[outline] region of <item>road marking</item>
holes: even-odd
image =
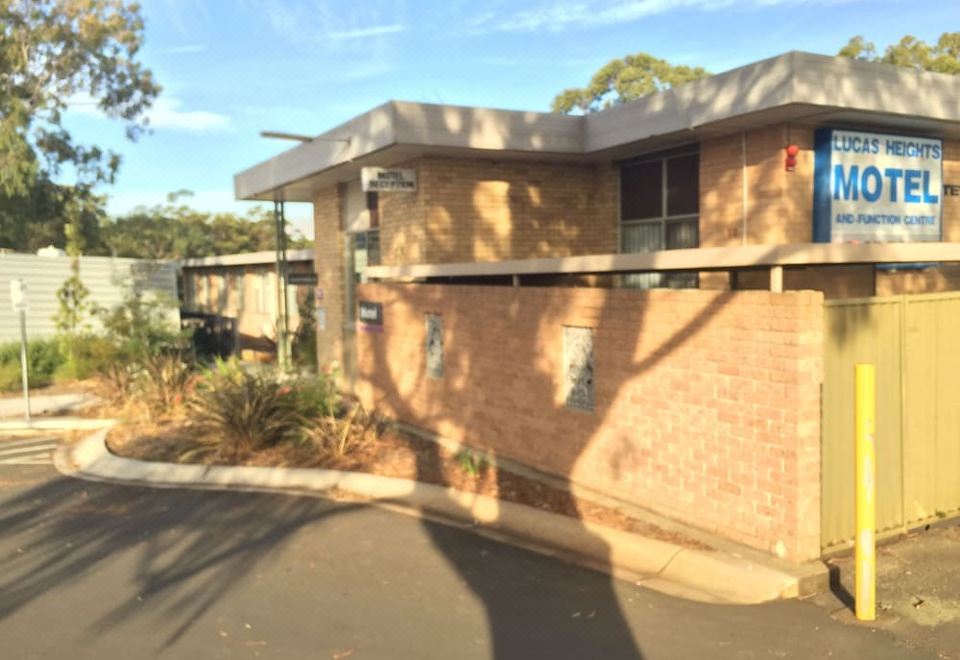
[[[18,439],[0,439],[0,465],[41,465],[52,464],[52,452],[58,444],[57,439],[52,437],[44,437],[40,438]]]

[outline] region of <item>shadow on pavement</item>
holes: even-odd
[[[14,555],[5,559],[0,584],[0,621],[7,618],[47,592],[64,587],[129,549],[138,552],[135,572],[131,579],[134,595],[116,604],[95,626],[93,633],[104,633],[142,611],[141,600],[151,601],[151,614],[166,618],[173,628],[160,647],[165,649],[182,637],[195,621],[228,593],[245,576],[270,555],[280,550],[296,531],[306,525],[357,509],[356,505],[333,504],[316,498],[205,491],[167,490],[162,498],[149,489],[103,485],[62,478],[47,482],[2,502],[0,509],[0,536],[10,541],[22,535]]]

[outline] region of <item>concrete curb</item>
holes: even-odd
[[[186,487],[231,490],[326,494],[345,493],[393,509],[468,525],[476,532],[615,575],[667,593],[706,602],[749,604],[799,596],[799,577],[727,553],[695,550],[489,497],[403,479],[321,469],[184,465],[134,460],[111,454],[105,444],[108,428],[103,428],[79,443],[59,448],[54,463],[63,474],[91,480],[161,487]]]
[[[22,420],[0,420],[0,432],[16,432],[49,431],[92,430],[108,428],[114,424],[116,420],[106,419],[78,418],[74,417],[51,417],[49,418],[34,418],[30,421]]]

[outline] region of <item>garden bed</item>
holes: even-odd
[[[140,460],[213,465],[233,465],[320,468],[364,473],[412,480],[454,488],[461,491],[489,496],[691,548],[710,550],[708,546],[681,534],[665,530],[649,522],[631,517],[616,509],[577,498],[569,492],[502,469],[485,462],[476,454],[467,452],[453,453],[436,443],[389,428],[376,437],[357,443],[344,455],[332,457],[319,453],[308,443],[285,443],[248,452],[235,462],[216,452],[195,452],[195,448],[209,443],[202,428],[182,419],[154,424],[136,423],[121,424],[110,431],[107,442],[108,448],[116,455]]]

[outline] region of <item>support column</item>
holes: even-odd
[[[278,309],[277,330],[277,347],[278,367],[285,372],[291,369],[292,362],[290,358],[289,329],[287,302],[287,261],[284,202],[280,200],[274,200],[274,215],[276,235],[277,292]]]
[[[770,269],[770,291],[776,293],[783,293],[783,266],[772,266]]]

